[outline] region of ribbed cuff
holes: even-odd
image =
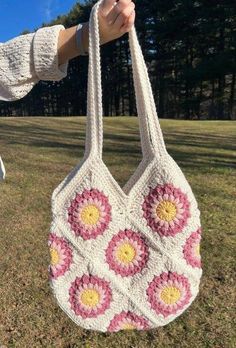
[[[59,33],[62,29],[66,28],[62,25],[55,25],[50,27],[45,27],[38,29],[34,36],[33,45],[33,52],[35,71],[37,75],[40,80],[49,81],[58,81],[62,79],[67,76],[68,62],[59,66],[58,65],[58,41]]]

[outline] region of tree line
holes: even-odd
[[[187,0],[152,1],[140,0],[136,3],[136,29],[149,72],[159,117],[164,118],[209,119],[236,119],[235,89],[236,57],[236,7],[233,0],[216,1],[206,0],[193,1]],[[86,104],[88,57],[81,56],[70,61],[67,77],[58,82],[50,82],[40,81],[27,96],[20,100],[13,102],[0,102],[0,116],[42,116],[86,115]],[[103,102],[104,115],[137,115],[132,77],[132,70],[127,33],[121,38],[101,46]],[[95,1],[77,2],[68,14],[59,16],[50,23],[43,23],[42,26],[54,25],[60,23],[68,27],[87,21],[92,7]]]

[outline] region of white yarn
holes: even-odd
[[[0,181],[5,179],[5,173],[6,175],[4,163],[3,162],[1,156],[0,157]]]
[[[52,194],[52,209],[53,219],[50,230],[49,243],[51,249],[50,284],[57,303],[74,322],[84,328],[103,332],[120,330],[133,327],[139,330],[154,328],[168,324],[186,310],[198,294],[202,271],[198,249],[200,238],[200,214],[193,192],[180,168],[166,151],[162,133],[156,111],[154,100],[146,66],[134,27],[129,34],[129,38],[143,158],[135,172],[122,189],[102,161],[103,117],[102,98],[98,11],[101,0],[92,7],[89,23],[89,56],[86,140],[84,158],[59,185]],[[91,281],[87,286],[85,279]]]

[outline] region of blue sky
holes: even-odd
[[[55,18],[61,14],[66,14],[76,2],[76,0],[0,0],[0,42],[4,42],[12,38],[17,36],[24,30],[28,29],[29,31],[33,31],[43,23],[46,23]]]

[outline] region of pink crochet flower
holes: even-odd
[[[101,314],[102,314],[110,307],[110,303],[112,298],[112,293],[108,282],[101,278],[97,276],[89,275],[84,274],[81,278],[76,277],[75,281],[71,283],[71,286],[69,290],[69,300],[72,309],[76,315],[80,315],[84,318],[89,318],[96,317]]]
[[[191,234],[186,241],[186,242],[183,249],[184,257],[187,263],[191,265],[192,267],[196,267],[201,268],[201,261],[200,248],[201,232],[201,228],[199,228],[199,229]]]
[[[71,264],[72,260],[72,250],[68,243],[64,238],[60,237],[53,233],[50,233],[48,243],[50,247],[50,258],[51,256],[50,272],[51,278],[55,279],[64,274],[69,268]]]
[[[144,318],[133,313],[129,311],[127,312],[123,311],[119,314],[116,314],[110,323],[107,330],[110,332],[116,332],[120,330],[127,330],[134,329],[141,330],[145,330],[149,328],[148,321]]]
[[[131,276],[142,270],[145,266],[147,262],[149,254],[148,252],[148,248],[143,238],[136,233],[131,230],[127,230],[121,231],[112,238],[109,243],[105,253],[106,255],[106,259],[109,265],[109,268],[115,271],[115,273],[124,276]]]
[[[146,292],[150,303],[152,308],[156,311],[157,314],[161,314],[166,317],[177,312],[182,309],[188,304],[191,297],[190,285],[188,279],[184,276],[178,274],[174,272],[164,272],[160,275],[155,277],[149,285]]]
[[[86,189],[81,193],[77,193],[75,199],[71,203],[71,205],[68,210],[68,221],[70,224],[72,229],[76,235],[80,235],[85,240],[91,239],[95,239],[99,235],[103,234],[104,231],[108,228],[111,217],[111,207],[109,203],[108,198],[101,192],[96,189],[92,189],[88,190]]]
[[[190,205],[186,194],[183,193],[179,188],[175,188],[172,184],[167,184],[163,185],[157,185],[154,189],[150,189],[149,194],[145,198],[142,207],[144,213],[143,215],[151,229],[156,232],[163,236],[174,236],[178,233],[181,232],[186,225],[187,221],[190,216]]]

